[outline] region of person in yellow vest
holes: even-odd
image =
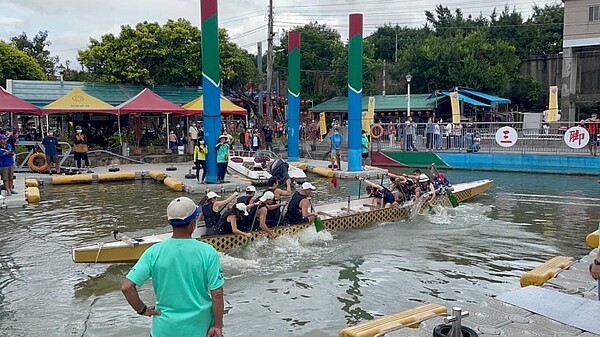
[[[73,149],[74,153],[74,160],[76,161],[79,175],[82,171],[82,159],[84,162],[84,169],[89,173],[91,173],[90,168],[90,163],[88,157],[88,143],[86,135],[82,131],[82,126],[76,126],[76,132],[72,139],[74,145]]]
[[[195,162],[196,172],[196,176],[198,183],[205,184],[206,170],[206,155],[208,152],[208,148],[205,144],[204,140],[200,139],[198,143],[195,144],[193,157]],[[202,168],[202,178],[200,181],[199,172]]]

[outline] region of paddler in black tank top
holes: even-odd
[[[242,231],[238,228],[238,224],[244,222],[245,218],[247,218],[249,214],[246,205],[242,203],[238,203],[230,207],[221,217],[218,223],[218,227],[222,230],[223,234],[233,234],[239,236],[251,237],[253,235],[251,233]]]
[[[274,194],[274,198],[273,203],[267,206],[269,211],[267,219],[273,221],[279,221],[281,212],[281,206],[283,206],[287,203],[282,202],[281,197],[288,197],[292,195],[291,183],[291,179],[286,179],[286,188],[285,190],[278,188],[279,182],[276,177],[271,177],[268,181],[268,186],[265,192],[271,192]]]
[[[290,201],[288,205],[287,212],[284,219],[284,224],[292,225],[311,222],[318,214],[309,211],[310,202],[310,198],[312,191],[317,189],[310,183],[306,182],[302,184],[302,190],[299,192],[295,192]]]
[[[259,200],[260,204],[258,210],[258,215],[257,213],[260,228],[272,239],[277,237],[277,234],[270,229],[278,225],[279,219],[273,220],[269,219],[269,213],[275,212],[275,210],[269,210],[268,206],[273,204],[274,200],[274,194],[267,190]],[[279,208],[276,209],[279,210]]]
[[[207,235],[217,235],[223,233],[219,233],[217,225],[221,216],[221,212],[223,208],[225,208],[227,204],[235,200],[239,193],[235,192],[226,199],[221,201],[216,199],[221,197],[215,193],[211,191],[204,197],[200,200],[199,205],[202,209],[201,219],[203,219],[206,227],[207,227]]]

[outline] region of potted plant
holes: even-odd
[[[133,150],[133,155],[142,155],[142,150],[140,146],[144,133],[147,124],[147,120],[143,118],[138,114],[132,114],[129,120],[129,128],[133,137],[133,141],[135,146]]]

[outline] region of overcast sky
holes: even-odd
[[[103,34],[120,32],[120,25],[133,25],[142,21],[158,22],[162,24],[169,19],[185,18],[199,26],[199,0],[18,0],[0,0],[0,39],[6,40],[24,31],[31,37],[39,31],[48,30],[52,54],[59,56],[61,61],[70,60],[73,64],[77,64],[77,51],[86,48],[90,37],[98,38]],[[403,26],[421,26],[425,21],[424,11],[433,9],[440,1],[426,0],[422,1],[392,0],[307,0],[303,1],[281,0],[274,0],[275,22],[275,32],[312,21],[328,24],[339,30],[343,38],[347,38],[348,13],[364,13],[364,31],[366,36],[373,32],[377,26],[386,23],[397,23]],[[267,14],[268,0],[220,0],[219,5],[219,25],[227,29],[233,41],[252,52],[256,52],[256,43],[262,40],[266,50]],[[534,2],[522,0],[501,1],[497,0],[456,0],[449,2],[444,0],[443,4],[452,8],[461,8],[466,13],[488,15],[496,7],[499,11],[507,4],[528,17]],[[535,4],[542,5],[553,1],[540,1]]]

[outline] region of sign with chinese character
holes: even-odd
[[[517,143],[518,137],[517,131],[514,128],[507,126],[500,128],[496,133],[495,137],[497,144],[501,146],[502,147],[511,147]]]
[[[588,144],[590,140],[590,136],[588,132],[585,128],[579,126],[575,126],[567,130],[564,136],[564,142],[571,148],[576,149],[580,149],[584,147]]]

